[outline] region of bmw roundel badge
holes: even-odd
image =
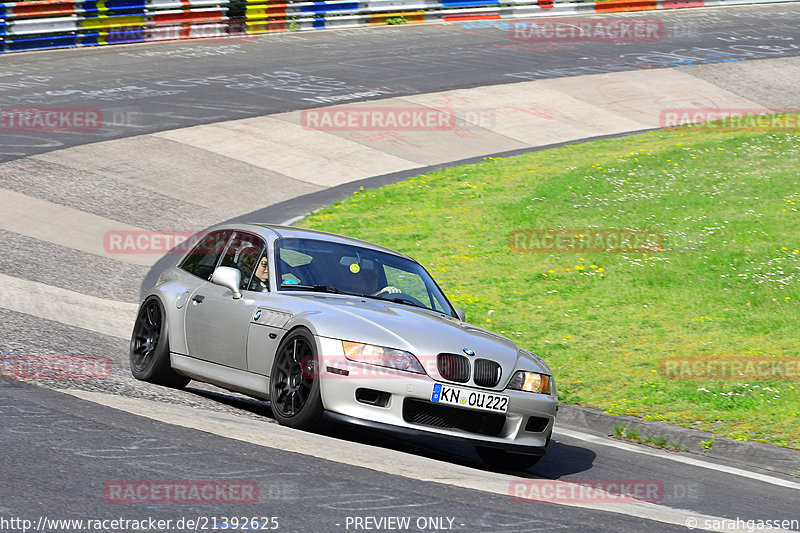
[[[476,353],[472,350],[468,348],[464,348],[463,351],[466,355],[470,356],[474,356],[475,354]]]
[[[255,321],[259,320],[260,317],[262,313],[261,314],[261,310],[257,310],[254,316],[254,319]]]

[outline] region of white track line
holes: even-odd
[[[684,464],[708,469],[739,476],[787,488],[800,490],[800,483],[782,479],[738,468],[708,462],[681,454],[674,454],[651,449],[580,432],[561,428],[554,430],[554,435],[562,435],[572,438],[622,450],[628,452],[652,456],[677,462]]]

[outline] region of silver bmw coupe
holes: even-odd
[[[212,228],[193,240],[177,264],[163,271],[139,307],[130,345],[130,368],[136,379],[179,388],[193,379],[268,400],[277,421],[285,426],[313,430],[332,422],[348,423],[383,431],[453,440],[474,445],[481,459],[493,468],[519,470],[528,468],[546,453],[557,411],[556,387],[550,368],[542,359],[502,336],[464,322],[464,311],[454,308],[428,272],[416,260],[386,248],[344,236],[293,227],[251,224],[226,224]]]

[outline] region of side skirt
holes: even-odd
[[[174,370],[193,379],[212,384],[227,389],[264,399],[268,399],[269,393],[269,377],[251,373],[246,371],[228,367],[171,352],[170,355],[171,365]]]

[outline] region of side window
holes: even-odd
[[[265,247],[263,241],[257,236],[250,234],[237,232],[227,247],[220,266],[232,267],[238,269],[242,274],[240,286],[242,290],[247,289],[251,278],[259,260],[265,252]]]
[[[315,284],[315,279],[311,273],[311,264],[314,259],[312,256],[290,248],[281,248],[278,253],[280,273],[279,285]]]
[[[232,231],[216,231],[205,235],[179,266],[186,271],[205,280],[209,279],[225,247],[225,245],[233,233]]]

